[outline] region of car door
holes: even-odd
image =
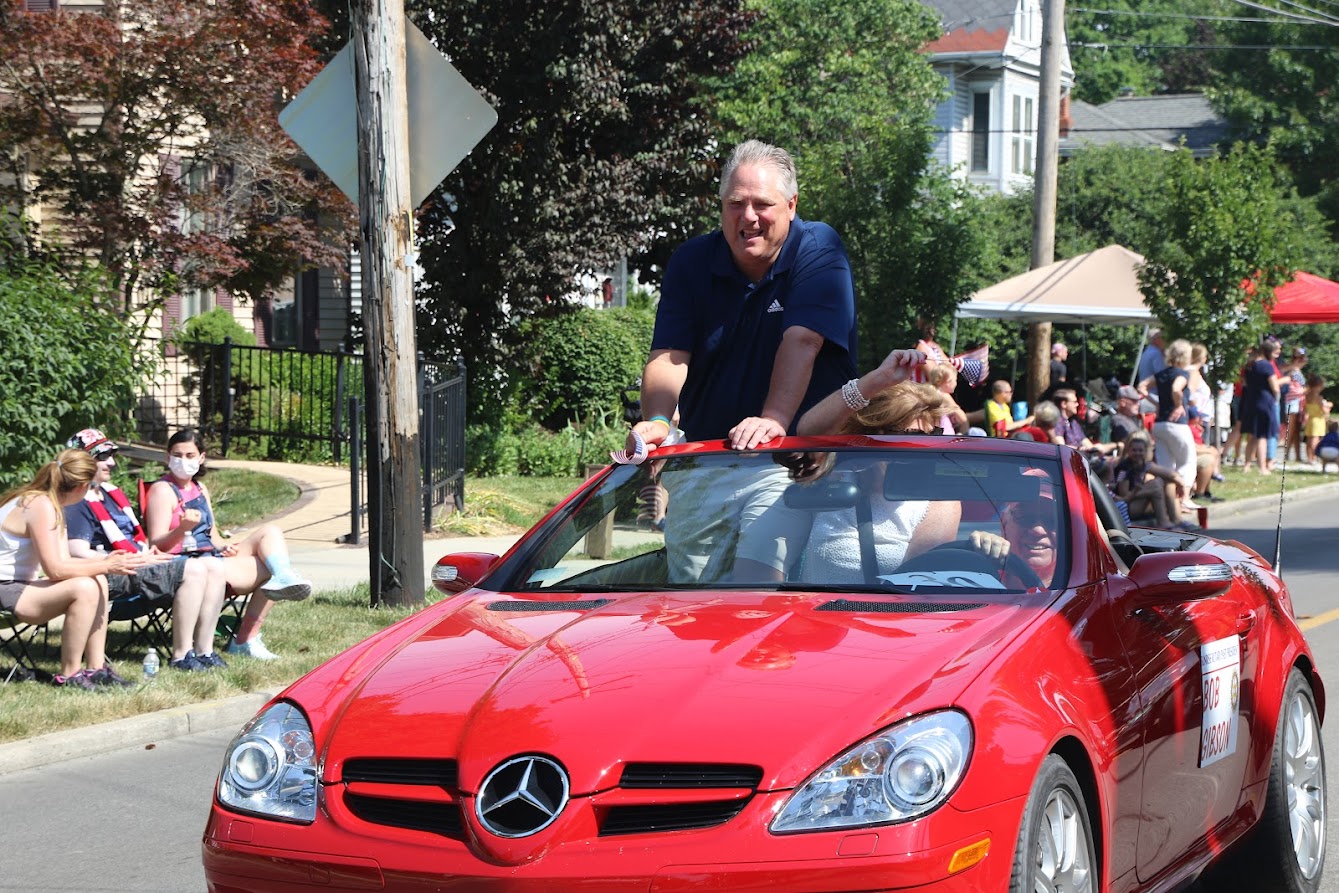
[[[1115,622],[1131,663],[1142,706],[1143,770],[1141,816],[1136,853],[1139,880],[1143,883],[1176,866],[1188,853],[1198,853],[1224,832],[1239,803],[1250,749],[1251,697],[1258,654],[1251,640],[1254,617],[1235,589],[1218,596],[1191,601],[1164,601],[1150,605],[1127,578],[1116,576],[1112,590],[1128,609],[1116,611]]]

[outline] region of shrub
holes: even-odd
[[[551,431],[535,423],[523,423],[518,430],[496,429],[481,425],[470,425],[466,433],[467,473],[477,476],[515,475],[569,477],[575,475],[584,477],[586,464],[608,464],[610,451],[623,447],[627,429],[624,425],[611,423],[608,416],[600,415],[580,424],[570,423],[558,431]]]
[[[640,376],[649,348],[654,318],[648,310],[623,308],[610,310],[585,308],[547,319],[532,320],[525,326],[531,355],[531,374],[518,389],[517,409],[545,427],[554,431],[585,418],[619,411],[619,393]]]
[[[233,396],[233,428],[267,432],[231,438],[229,454],[249,458],[301,462],[327,462],[333,458],[330,440],[315,441],[298,436],[316,431],[329,432],[334,427],[341,357],[256,348],[256,337],[241,327],[227,309],[218,308],[192,318],[174,341],[198,370],[198,376],[187,380],[187,389],[201,391],[202,426],[211,439],[216,440],[224,422],[223,402],[230,388]],[[345,360],[345,394],[362,394],[361,365]],[[218,348],[227,339],[242,349],[233,351],[230,379],[224,382]]]
[[[120,313],[119,301],[96,271],[80,268],[60,270],[37,262],[18,260],[0,268],[0,420],[0,491],[28,481],[40,465],[53,459],[68,437],[81,428],[98,425],[114,436],[124,431],[123,412],[129,404],[140,374],[133,350],[133,334]]]

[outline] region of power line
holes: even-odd
[[[1308,25],[1320,25],[1329,26],[1329,22],[1302,22],[1263,18],[1226,16],[1196,15],[1180,13],[1145,12],[1126,10],[1096,9],[1077,7],[1071,7],[1069,11],[1096,15],[1136,17],[1141,18],[1161,18],[1203,21],[1217,21],[1243,23],[1276,24],[1294,27]]]
[[[1110,49],[1171,49],[1194,50],[1262,50],[1333,51],[1339,48],[1332,45],[1300,45],[1266,44],[1255,45],[1237,44],[1220,45],[1212,44],[1156,44],[1134,43],[1095,43],[1076,42],[1068,44],[1070,48],[1081,48],[1105,50]]]
[[[1280,0],[1280,2],[1305,10],[1322,18],[1315,18],[1286,11],[1249,0],[1233,0],[1237,3],[1246,7],[1272,13],[1301,22],[1308,22],[1320,24],[1339,25],[1339,21],[1332,17],[1289,0]]]

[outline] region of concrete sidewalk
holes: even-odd
[[[289,508],[264,522],[276,524],[284,533],[297,571],[312,581],[316,589],[345,587],[368,581],[371,567],[366,531],[359,546],[347,543],[352,528],[351,473],[345,468],[287,463],[209,459],[211,467],[244,469],[279,476],[299,487],[299,498]],[[460,551],[482,551],[501,555],[514,544],[520,536],[426,538],[423,543],[425,586],[433,566],[442,555]],[[246,531],[240,528],[229,532],[242,537]]]

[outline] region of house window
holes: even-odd
[[[1023,2],[1019,8],[1019,24],[1017,31],[1019,41],[1030,44],[1035,42],[1036,26],[1036,6],[1030,2]]]
[[[990,92],[983,91],[973,93],[972,137],[971,150],[971,170],[975,172],[984,172],[989,170],[990,104]]]
[[[28,12],[50,12],[58,10],[58,0],[24,0],[23,5],[24,10]]]
[[[204,231],[205,227],[205,218],[199,197],[205,194],[208,188],[209,174],[208,165],[196,163],[190,165],[182,176],[182,183],[188,195],[182,216],[181,231],[184,236]]]
[[[1014,96],[1012,107],[1011,146],[1011,172],[1015,174],[1029,175],[1033,174],[1034,146],[1034,101],[1033,97]]]
[[[294,278],[292,294],[275,300],[272,306],[272,325],[270,331],[269,342],[272,347],[293,347],[299,344],[302,313],[305,304],[304,285],[307,277],[300,274]]]
[[[191,318],[213,309],[213,300],[211,291],[201,288],[190,288],[182,291],[180,309],[180,319],[182,323]]]

